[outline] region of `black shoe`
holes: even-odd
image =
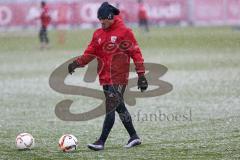
[[[98,140],[92,144],[89,144],[87,145],[89,149],[96,151],[103,150],[104,148],[104,143],[100,140]]]
[[[131,137],[128,142],[124,147],[126,148],[130,148],[141,144],[141,141],[139,137],[137,136],[133,136],[135,137]]]

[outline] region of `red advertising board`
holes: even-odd
[[[229,25],[240,24],[240,0],[194,0],[193,9],[193,20],[195,23],[196,24],[208,24],[206,25],[213,24],[218,24]]]
[[[150,2],[146,6],[150,18],[157,21],[161,21],[170,22],[168,21],[176,22],[183,21],[187,20],[187,1],[185,0],[158,0],[154,1],[147,1]]]
[[[240,24],[240,0],[149,0],[145,2],[145,7],[147,11],[150,22],[155,23],[176,23],[184,21],[190,21],[196,24],[204,24],[208,25],[211,24],[228,24],[232,25],[236,24]],[[98,22],[97,17],[97,11],[101,3],[97,0],[91,0],[87,1],[79,0],[80,1],[61,2],[57,1],[49,4],[50,11],[52,19],[52,25],[63,24],[77,25],[90,24],[95,24]],[[23,27],[25,26],[36,25],[36,20],[33,19],[39,16],[40,8],[40,4],[33,1],[35,3],[10,3],[12,2],[6,3],[0,2],[0,27],[12,27],[19,26]],[[134,23],[138,22],[138,7],[137,0],[109,0],[110,3],[116,6],[117,2],[122,14],[126,22]]]
[[[224,4],[224,0],[194,0],[194,7],[193,11],[194,16],[193,20],[197,23],[223,23],[224,21]]]
[[[52,24],[68,24],[72,25],[87,24],[93,24],[97,22],[97,11],[101,3],[97,0],[93,0],[89,1],[79,1],[63,2],[59,2],[49,3],[49,6],[52,19]],[[4,27],[15,26],[25,26],[32,25],[36,23],[33,19],[37,17],[40,11],[40,7],[39,3],[0,3],[0,26],[6,26]],[[159,22],[178,22],[187,20],[187,7],[186,0],[148,0],[145,6],[147,10],[149,19],[150,21]],[[127,0],[123,0],[118,4],[120,9],[124,15],[126,21],[131,22],[138,22],[137,16],[138,10],[138,6],[137,1]],[[110,3],[114,5],[117,5],[117,0],[111,0]]]
[[[227,23],[230,24],[236,24],[236,23],[240,24],[240,0],[228,0],[228,2],[226,6],[226,11]]]

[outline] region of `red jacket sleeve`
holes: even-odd
[[[79,67],[84,67],[86,65],[96,57],[95,54],[96,56],[96,45],[94,39],[95,36],[93,35],[91,42],[89,43],[87,48],[84,52],[84,54],[76,59],[76,62],[81,66]]]
[[[133,59],[135,66],[136,71],[139,76],[142,75],[144,75],[145,71],[144,63],[144,59],[143,59],[141,51],[137,42],[131,29],[129,29],[127,33],[127,36],[131,43],[133,43],[130,45],[132,45],[129,51],[130,57]]]

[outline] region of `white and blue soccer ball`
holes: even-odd
[[[34,139],[32,135],[28,133],[23,133],[19,134],[16,138],[16,141],[15,145],[16,143],[16,148],[20,150],[30,149],[34,148],[35,143]]]

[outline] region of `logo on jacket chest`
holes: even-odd
[[[101,42],[101,38],[98,39],[98,43],[100,46]]]
[[[117,36],[111,36],[111,42],[114,43],[116,42],[117,38]]]
[[[117,36],[111,36],[110,39],[111,43],[115,43],[117,39]],[[102,39],[100,38],[98,38],[98,44],[100,45],[102,41]]]
[[[112,53],[116,52],[118,48],[118,44],[116,43],[118,38],[117,36],[109,36],[111,37],[106,37],[106,39],[101,42],[104,44],[100,44],[100,43],[98,44],[102,46],[102,50],[107,53]]]

